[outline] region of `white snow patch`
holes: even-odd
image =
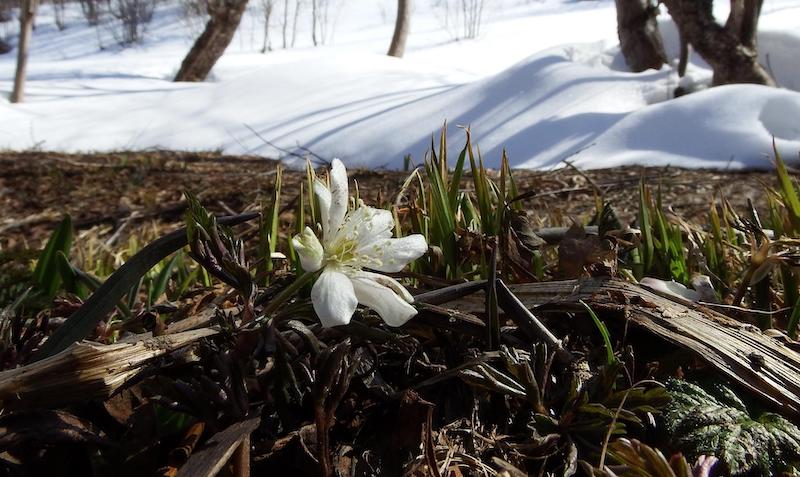
[[[419,162],[440,125],[448,121],[454,153],[461,143],[458,126],[469,125],[488,165],[497,166],[504,147],[515,167],[557,167],[569,155],[581,167],[594,168],[633,164],[699,167],[770,167],[772,137],[787,158],[796,157],[800,147],[800,65],[795,59],[800,47],[800,0],[773,0],[764,7],[759,35],[760,59],[772,71],[783,90],[744,85],[708,89],[674,100],[670,99],[679,81],[672,68],[635,74],[627,72],[617,44],[614,1],[577,2],[569,0],[492,0],[483,35],[476,40],[452,41],[427,1],[416,2],[407,56],[401,60],[385,57],[392,29],[395,0],[345,0],[336,13],[335,33],[328,45],[312,49],[305,19],[298,34],[297,48],[260,54],[262,36],[259,10],[254,6],[207,84],[175,84],[170,81],[203,22],[185,20],[174,2],[159,9],[142,45],[125,49],[115,46],[106,29],[87,28],[76,7],[68,12],[68,29],[58,32],[46,7],[37,22],[29,68],[26,104],[9,105],[4,94],[0,100],[0,148],[24,149],[33,147],[69,151],[163,148],[257,154],[273,157],[281,153],[261,138],[288,150],[303,146],[324,157],[340,156],[350,165],[399,168],[409,152]],[[708,84],[711,75],[707,65],[694,53],[687,76],[679,83],[694,90]],[[15,54],[0,55],[0,92],[11,91]],[[662,13],[661,30],[673,64],[679,52],[674,24]],[[273,46],[280,46],[279,29],[273,24]]]

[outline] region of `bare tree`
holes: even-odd
[[[640,72],[649,69],[660,69],[667,59],[657,22],[658,9],[657,5],[653,5],[650,0],[616,0],[618,35],[620,40],[621,50],[627,64],[633,72]]]
[[[263,45],[261,51],[262,54],[267,52],[268,50],[272,50],[272,48],[269,36],[270,28],[270,21],[274,10],[275,0],[262,0],[264,26]]]
[[[433,0],[433,5],[442,15],[440,20],[445,28],[453,39],[457,40],[462,38],[471,39],[477,38],[480,34],[482,26],[485,10],[485,0]]]
[[[775,82],[763,66],[758,63],[756,36],[758,21],[763,0],[731,0],[731,10],[725,26],[718,24],[713,15],[713,0],[662,0],[678,27],[681,36],[713,69],[713,85],[736,83],[753,83],[774,86]]]
[[[58,29],[62,31],[66,29],[65,16],[65,12],[66,0],[52,0],[53,9],[54,15],[54,21]]]
[[[0,0],[0,23],[11,21],[12,18],[11,13],[11,3],[7,0]],[[0,54],[5,54],[10,52],[14,48],[2,37],[0,37]]]
[[[20,12],[20,32],[18,46],[18,52],[16,69],[13,89],[10,98],[10,102],[15,103],[23,102],[24,96],[24,86],[27,66],[28,54],[35,16],[38,6],[38,0],[23,0]]]
[[[284,0],[283,7],[283,12],[281,28],[282,38],[282,48],[285,49],[288,47],[287,35],[289,20],[289,7],[290,3],[289,0]]]
[[[330,39],[331,17],[331,6],[336,0],[311,0],[312,30],[312,42],[314,46],[323,45]]]
[[[298,23],[301,11],[301,7],[303,6],[303,0],[296,0],[294,13],[293,20],[292,33],[291,46],[294,47],[296,43]]]
[[[204,81],[216,63],[232,40],[247,6],[248,0],[211,0],[208,5],[208,11],[210,18],[203,32],[197,40],[183,61],[180,69],[174,81],[190,81],[195,82]]]
[[[159,0],[108,0],[108,12],[114,21],[109,25],[112,34],[120,45],[128,45],[140,42],[143,38],[147,27],[152,20],[158,1]]]
[[[469,39],[477,38],[480,33],[484,10],[484,0],[461,0],[462,6],[465,37]]]
[[[319,42],[317,35],[317,26],[319,22],[320,11],[320,7],[319,3],[324,0],[311,0],[312,12],[312,42],[314,46],[318,46]]]
[[[410,28],[411,14],[411,6],[412,0],[398,0],[398,8],[394,32],[388,55],[400,58],[402,58],[404,54]]]
[[[79,0],[82,11],[87,21],[90,26],[96,26],[99,24],[100,16],[100,11],[99,0]]]

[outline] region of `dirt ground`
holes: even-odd
[[[79,155],[46,152],[0,153],[0,249],[38,247],[65,213],[70,214],[79,230],[107,224],[109,234],[123,224],[130,230],[145,222],[171,228],[180,222],[183,209],[182,193],[186,190],[194,192],[208,208],[219,213],[237,213],[254,207],[273,190],[277,162],[257,157],[236,157],[207,153],[150,151]],[[732,172],[667,168],[628,167],[586,171],[565,168],[548,172],[520,170],[515,175],[521,193],[532,194],[526,201],[527,210],[550,221],[568,222],[570,217],[584,217],[594,211],[594,196],[598,190],[615,205],[623,219],[631,221],[637,208],[638,181],[642,177],[653,186],[661,185],[664,202],[685,218],[700,223],[705,222],[709,204],[715,193],[722,193],[738,210],[744,210],[750,197],[760,210],[764,204],[764,184],[776,185],[772,172]],[[349,176],[357,181],[361,196],[374,203],[390,200],[407,176],[408,172],[379,170],[353,170]],[[287,203],[294,199],[305,176],[303,171],[287,171],[284,176],[284,199]],[[471,188],[471,178],[464,179],[464,188]]]

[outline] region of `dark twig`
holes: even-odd
[[[534,340],[539,339],[543,340],[546,344],[556,350],[557,356],[564,361],[574,361],[574,358],[570,352],[563,347],[562,342],[549,331],[544,325],[511,291],[500,278],[497,282],[497,292],[499,305],[529,338]]]
[[[265,138],[257,131],[247,124],[243,125],[260,140],[265,144],[273,148],[290,156],[298,158],[303,160],[307,159],[309,155],[315,158],[317,161],[311,161],[319,165],[329,166],[331,162],[308,149],[299,145],[297,147],[308,154],[308,155],[303,155],[288,149],[279,146]]]
[[[415,302],[433,305],[440,305],[458,299],[476,292],[485,289],[486,285],[486,280],[479,280],[471,282],[463,283],[419,294],[415,296]]]

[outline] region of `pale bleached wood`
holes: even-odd
[[[249,445],[249,436],[258,426],[260,422],[260,414],[245,420],[234,424],[214,435],[200,448],[194,452],[187,462],[179,470],[176,477],[215,477],[231,458],[236,450],[243,445]],[[249,472],[249,466],[240,460],[234,463],[238,472]],[[249,447],[237,454],[236,458],[243,459],[249,464]],[[236,477],[242,477],[241,473]]]
[[[0,372],[0,401],[3,409],[51,408],[95,398],[106,398],[139,374],[145,366],[162,356],[203,338],[218,334],[216,330],[208,328],[162,336],[145,338],[135,341],[106,345],[90,342],[75,343],[65,350],[53,356],[22,367]]]
[[[682,302],[657,294],[638,285],[615,279],[585,279],[577,280],[513,285],[509,288],[528,308],[569,307],[580,311],[579,299],[597,308],[626,306],[626,313],[606,314],[610,316],[625,316],[634,324],[682,348],[692,351],[702,360],[736,383],[769,402],[785,413],[800,417],[800,354],[780,340],[762,333],[759,329],[726,316],[707,307],[686,301]]]

